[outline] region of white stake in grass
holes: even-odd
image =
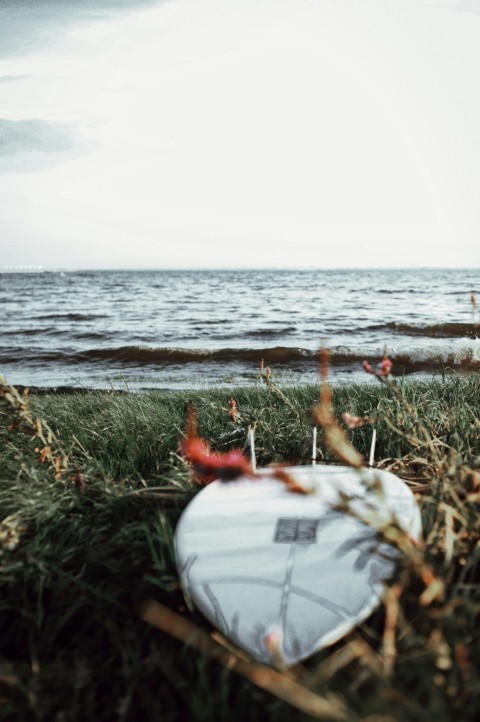
[[[316,466],[317,452],[317,428],[315,425],[313,428],[313,435],[312,456],[312,466]]]
[[[256,463],[255,446],[254,427],[249,427],[248,435],[249,435],[250,452],[251,462],[253,473],[256,473],[257,468]]]
[[[372,467],[374,463],[374,459],[376,442],[376,429],[374,428],[373,430],[370,451],[369,462],[369,466]]]

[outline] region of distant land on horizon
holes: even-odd
[[[348,266],[231,266],[161,267],[126,267],[122,266],[86,267],[45,267],[33,265],[8,266],[0,267],[0,273],[60,273],[115,272],[119,273],[160,272],[258,272],[268,271],[277,272],[313,272],[330,271],[334,272],[363,271],[425,271],[458,270],[480,271],[480,266],[450,265],[428,265],[410,266],[406,265],[400,266],[376,266],[372,265],[364,266],[353,265]]]

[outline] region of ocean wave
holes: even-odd
[[[440,367],[446,367],[475,370],[480,368],[480,338],[471,339],[467,338],[453,339],[448,343],[431,346],[420,346],[388,345],[388,357],[394,361],[394,371],[407,373],[419,370],[433,370]],[[332,351],[332,364],[343,364],[362,363],[365,358],[374,365],[376,357],[358,347],[354,348],[348,347],[338,347]],[[381,361],[381,356],[377,356],[378,360]]]
[[[188,348],[151,348],[132,346],[128,346],[115,349],[93,349],[75,354],[80,361],[120,361],[126,363],[135,363],[142,365],[203,363],[208,362],[223,363],[240,362],[257,364],[263,359],[266,364],[283,363],[289,364],[307,359],[315,356],[315,352],[305,349],[280,346],[276,347],[246,348],[233,348],[229,347],[218,349]]]
[[[285,335],[289,335],[297,330],[295,326],[290,326],[286,327],[277,329],[273,328],[263,328],[251,330],[246,332],[244,336],[252,338],[269,337],[280,337]]]
[[[152,348],[136,346],[126,346],[117,348],[95,348],[84,351],[72,351],[24,348],[0,348],[0,363],[75,365],[110,367],[154,367],[198,365],[221,365],[236,364],[258,368],[262,358],[265,365],[289,367],[301,370],[311,369],[317,362],[318,350],[283,346],[270,347],[203,349],[166,347],[162,348]],[[469,370],[480,370],[480,339],[458,339],[442,347],[390,348],[389,355],[394,363],[394,372],[398,374],[434,370],[442,367]],[[373,365],[376,360],[370,351],[345,346],[331,349],[331,367],[361,368],[363,360],[368,359]]]
[[[0,363],[11,363],[15,361],[31,361],[49,363],[80,364],[93,363],[147,366],[164,365],[182,365],[194,363],[228,363],[237,362],[258,365],[263,357],[266,365],[281,364],[292,364],[316,357],[316,352],[307,349],[287,347],[235,348],[228,347],[219,349],[185,348],[170,347],[154,348],[139,346],[124,346],[116,348],[95,348],[83,351],[75,350],[60,350],[21,348],[0,348]]]
[[[2,337],[9,336],[31,336],[42,335],[47,334],[54,331],[54,329],[42,329],[41,334],[38,328],[28,328],[24,329],[20,328],[16,328],[14,329],[2,329]]]
[[[394,333],[409,336],[432,338],[466,338],[473,339],[480,338],[480,324],[468,323],[448,322],[428,325],[394,322],[388,322],[384,324],[375,324],[368,326],[366,330],[373,330],[378,331],[387,330]]]
[[[106,317],[105,314],[98,314],[76,313],[47,313],[45,314],[37,315],[30,317],[34,320],[43,321],[41,320],[46,320],[50,321],[54,320],[65,321],[88,321],[101,319]]]

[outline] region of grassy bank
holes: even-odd
[[[193,400],[198,410],[199,432],[216,449],[247,448],[247,426],[255,425],[258,463],[307,463],[311,454],[312,408],[319,395],[314,386],[277,390],[260,387],[226,391],[125,394],[96,392],[70,395],[37,395],[28,400],[33,416],[46,420],[57,440],[33,438],[27,421],[7,398],[0,407],[0,542],[0,719],[10,720],[204,720],[291,720],[303,717],[296,710],[138,619],[138,606],[147,597],[154,597],[208,631],[208,624],[196,612],[187,610],[177,579],[171,542],[177,518],[196,490],[188,467],[177,452],[184,426],[186,405]],[[402,385],[399,398],[384,385],[344,386],[334,389],[335,413],[376,418],[378,464],[406,478],[421,502],[425,541],[420,563],[404,562],[392,584],[398,603],[379,609],[365,624],[329,650],[317,654],[298,672],[301,683],[321,696],[336,694],[346,709],[346,719],[374,722],[393,720],[477,720],[480,706],[479,636],[474,629],[479,620],[480,378],[475,376]],[[368,457],[372,427],[368,425],[347,432],[358,450]],[[228,400],[233,396],[241,418],[230,420]],[[324,462],[335,460],[322,446],[321,431],[318,442]]]

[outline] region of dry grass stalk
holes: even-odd
[[[364,465],[364,460],[362,456],[353,446],[348,439],[344,431],[339,425],[334,417],[331,390],[328,384],[329,362],[329,353],[327,349],[322,348],[319,354],[321,383],[320,390],[320,403],[314,407],[313,412],[314,421],[323,428],[325,444],[342,462],[355,468],[362,468]]]
[[[20,542],[22,533],[26,530],[26,526],[22,522],[17,514],[12,514],[0,521],[0,555],[3,548],[4,549],[11,551],[17,548]]]
[[[424,555],[424,546],[412,538],[399,524],[394,513],[385,509],[363,508],[355,504],[355,500],[345,495],[341,495],[341,500],[336,508],[358,519],[378,532],[379,538],[399,549],[403,553],[404,583],[387,588],[385,600],[386,615],[383,636],[383,672],[387,678],[393,674],[397,654],[396,647],[396,632],[400,614],[400,598],[407,582],[420,578],[425,587],[418,600],[421,606],[428,606],[443,599],[445,591],[445,581],[437,576],[430,565],[426,563]],[[325,444],[344,463],[360,470],[364,465],[363,458],[350,443],[334,417],[331,391],[328,384],[329,364],[329,355],[327,349],[322,349],[319,356],[321,381],[320,394],[320,403],[314,407],[313,415],[316,422],[323,427]],[[434,474],[439,472],[441,465],[437,447],[444,444],[437,439],[433,439],[425,427],[416,421],[416,415],[413,408],[405,400],[390,374],[391,361],[385,372],[369,372],[374,374],[391,389],[404,410],[414,423],[414,434],[405,434],[386,418],[387,424],[393,431],[407,439],[415,449],[427,444],[434,461],[432,465],[426,459],[418,458],[414,460],[425,466]],[[446,511],[447,524],[445,554],[447,564],[453,558],[455,537],[453,523],[456,516],[450,506]],[[351,649],[345,658],[349,660],[353,654]],[[388,360],[385,353],[383,364]],[[382,490],[378,486],[378,494]]]
[[[35,448],[35,450],[41,463],[48,462],[56,479],[60,479],[66,474],[69,464],[68,456],[61,448],[54,434],[46,422],[33,415],[28,400],[28,388],[24,391],[23,395],[13,386],[9,385],[4,377],[0,373],[0,397],[6,404],[13,417],[10,430],[17,428],[31,435],[31,439],[38,439],[43,445]]]
[[[387,374],[377,373],[374,374],[380,382],[386,385],[395,397],[399,404],[403,409],[413,425],[413,434],[406,434],[392,424],[388,417],[384,419],[388,426],[397,434],[408,440],[411,445],[417,448],[427,445],[436,464],[440,464],[441,458],[437,450],[437,446],[442,444],[436,439],[434,440],[425,425],[417,420],[417,415],[415,409],[408,403],[394,379],[389,372]],[[384,358],[384,362],[388,360],[387,351],[385,347]]]
[[[376,653],[368,643],[357,635],[343,646],[333,652],[315,668],[314,672],[309,674],[307,678],[303,680],[304,684],[313,684],[317,679],[328,682],[339,672],[357,660],[361,661],[362,666],[368,668],[371,673],[379,677],[383,675],[383,667],[380,656]]]
[[[268,475],[264,478],[273,478],[283,483],[290,492],[302,495],[306,495],[310,493],[309,489],[308,489],[297,482],[288,472],[287,468],[279,466],[275,467],[272,476]]]
[[[396,646],[396,631],[399,615],[399,599],[403,590],[401,584],[395,584],[386,591],[386,596],[384,601],[386,613],[384,630],[383,635],[383,653],[384,673],[388,678],[393,672],[397,655]]]
[[[268,390],[281,398],[284,403],[293,411],[298,418],[300,418],[297,408],[294,406],[288,398],[276,384],[272,381],[271,374],[269,367],[265,368],[263,358],[260,365],[260,376],[264,382]]]
[[[243,653],[239,653],[231,647],[228,649],[183,616],[174,612],[156,601],[149,599],[141,606],[140,615],[143,620],[182,642],[191,646],[248,680],[255,685],[316,719],[335,721],[347,721],[352,719],[339,699],[331,694],[328,698],[321,697],[294,680],[288,675],[261,664],[246,661]]]

